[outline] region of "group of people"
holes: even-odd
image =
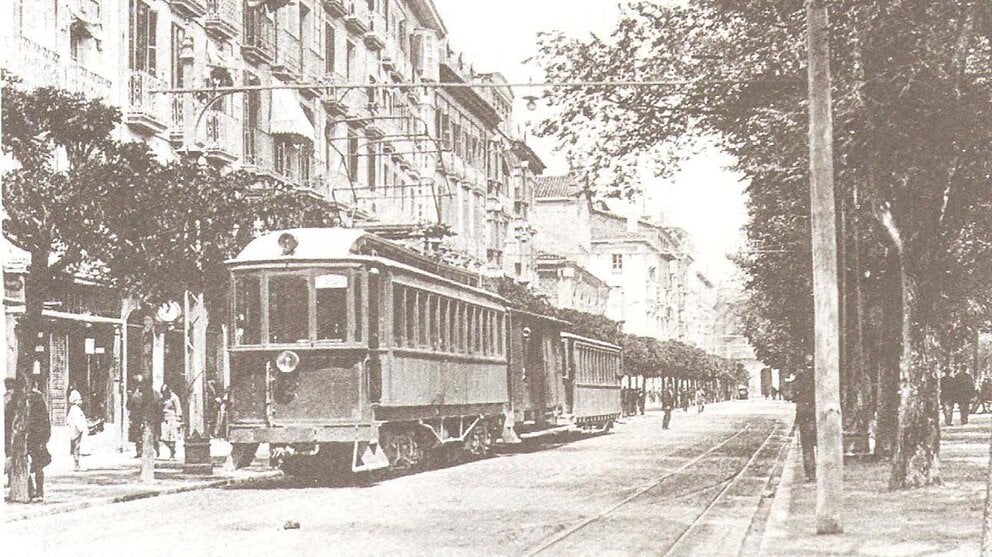
[[[669,429],[671,419],[671,415],[678,402],[684,412],[688,412],[691,398],[697,406],[697,413],[703,412],[707,398],[707,392],[701,387],[691,394],[689,390],[680,391],[677,396],[671,388],[665,387],[658,396],[660,400],[663,413],[663,429]]]
[[[128,399],[127,407],[130,421],[129,434],[129,441],[135,443],[136,458],[141,458],[144,445],[144,434],[147,427],[151,433],[152,447],[161,455],[160,444],[169,449],[169,459],[174,459],[176,454],[176,444],[182,435],[181,429],[183,413],[180,399],[166,384],[157,392],[153,389],[146,391],[143,376],[136,376],[135,387]]]

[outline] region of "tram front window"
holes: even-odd
[[[260,277],[253,275],[249,275],[236,278],[235,283],[236,296],[235,301],[236,318],[235,331],[235,342],[239,345],[247,345],[258,344],[261,340],[261,330]]]
[[[269,343],[290,343],[305,342],[309,340],[309,306],[308,302],[309,292],[308,278],[303,275],[279,275],[270,277],[268,284],[269,290],[268,305]]]
[[[347,327],[347,297],[348,279],[346,275],[332,273],[328,273],[315,276],[316,320],[316,340],[334,340],[341,341],[345,340]]]

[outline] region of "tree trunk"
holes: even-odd
[[[891,489],[918,487],[941,483],[939,455],[940,431],[939,385],[935,369],[936,342],[932,333],[916,315],[917,305],[915,280],[907,274],[903,266],[902,270],[902,351],[900,359],[900,400],[897,430],[889,485]]]
[[[28,391],[32,388],[34,379],[33,372],[38,356],[34,350],[39,341],[39,335],[43,335],[43,309],[50,285],[47,252],[33,251],[28,276],[25,282],[25,313],[19,318],[15,329],[18,341],[17,360],[17,379],[19,387],[12,396],[13,410],[11,429],[11,437],[10,502],[28,502],[30,475],[28,457],[28,426],[30,422],[28,398]]]
[[[157,455],[157,440],[152,430],[159,425],[153,423],[152,417],[154,413],[150,408],[154,402],[154,390],[152,384],[152,344],[155,333],[153,320],[150,316],[146,316],[143,321],[141,349],[142,350],[141,361],[142,374],[145,379],[142,386],[144,390],[143,397],[142,419],[144,425],[142,433],[142,459],[140,476],[142,483],[154,483],[154,460]]]

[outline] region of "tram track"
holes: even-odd
[[[556,533],[520,554],[528,557],[541,554],[589,526],[605,518],[622,507],[634,501],[657,487],[666,481],[683,473],[713,453],[750,430],[749,423],[742,428],[675,469],[671,470],[636,489],[633,493],[597,513],[578,522],[567,528]],[[661,500],[679,500],[723,486],[721,490],[696,518],[679,536],[669,549],[680,542],[701,518],[729,489],[734,483],[751,465],[778,429],[776,425],[741,469],[717,482]]]

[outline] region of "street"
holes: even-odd
[[[662,430],[660,411],[628,419],[609,434],[563,439],[445,468],[345,486],[314,486],[303,481],[282,478],[239,488],[205,490],[105,506],[8,524],[10,536],[36,554],[60,555],[171,554],[209,555],[426,554],[577,555],[607,554],[736,555],[791,427],[793,405],[774,401],[736,401],[708,406],[703,413],[675,411],[671,430]],[[299,522],[299,529],[283,529],[288,521]]]

